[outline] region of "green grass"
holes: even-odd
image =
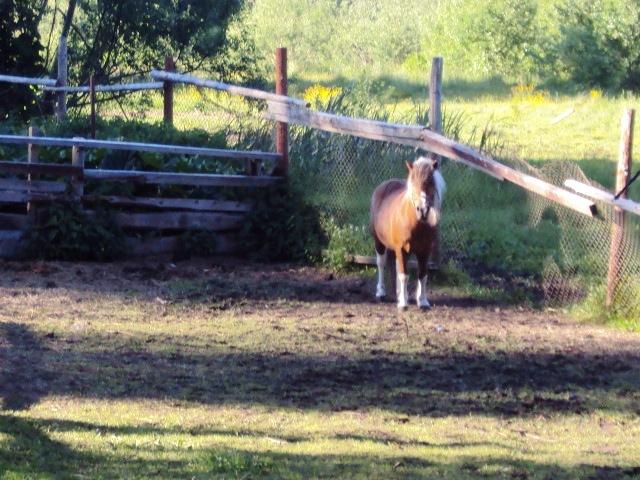
[[[168,268],[164,264],[130,265],[53,264],[9,265],[0,286],[5,314],[0,321],[0,359],[3,365],[0,393],[4,408],[0,413],[0,477],[10,479],[35,478],[453,478],[634,478],[638,473],[640,423],[637,414],[637,337],[610,329],[573,323],[556,313],[514,309],[490,296],[476,304],[458,289],[433,290],[438,308],[425,314],[413,310],[398,318],[394,305],[369,302],[373,282],[354,275],[327,279],[328,272],[286,267],[236,266],[231,269],[200,261]]]

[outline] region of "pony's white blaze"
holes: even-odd
[[[386,297],[386,290],[384,280],[384,269],[387,257],[387,250],[382,254],[376,253],[376,261],[378,272],[378,280],[376,290],[376,298],[380,299]]]

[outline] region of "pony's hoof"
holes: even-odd
[[[418,305],[420,309],[421,310],[425,311],[430,309],[431,307],[431,305],[427,302],[427,303]]]
[[[397,309],[400,311],[406,311],[408,308],[408,304],[400,304],[400,302],[397,306]]]
[[[376,295],[375,298],[377,302],[381,303],[385,302],[387,297],[385,293],[384,295]]]

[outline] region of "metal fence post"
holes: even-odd
[[[85,151],[79,146],[76,145],[72,147],[72,165],[83,169],[81,174],[77,176],[73,175],[71,178],[71,191],[75,200],[81,204],[82,197],[84,194],[84,182],[83,178],[85,155]],[[74,140],[82,140],[82,137],[74,137]]]
[[[90,112],[91,134],[91,138],[94,139],[96,138],[96,101],[95,82],[95,78],[93,74],[90,77],[90,104],[91,108]]]

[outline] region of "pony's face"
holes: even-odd
[[[415,209],[418,221],[427,223],[432,226],[436,226],[440,218],[440,212],[444,190],[444,181],[438,169],[438,164],[437,160],[425,157],[419,157],[413,164],[407,163],[409,174],[407,181],[407,193]]]

